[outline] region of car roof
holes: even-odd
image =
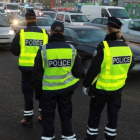
[[[70,13],[72,12],[66,12],[62,11],[64,12],[57,12],[57,14],[61,14],[74,15],[85,15],[82,13],[74,12]]]
[[[103,8],[110,8],[117,9],[115,8],[120,9],[124,9],[124,7],[112,6],[100,6],[88,5],[83,5],[83,7],[90,7]]]
[[[94,30],[98,29],[96,30],[103,30],[101,28],[97,27],[90,26],[84,25],[85,26],[81,25],[82,26],[76,25],[72,25],[74,26],[65,26],[65,28],[76,29],[96,29]]]
[[[47,17],[38,17],[37,15],[36,19],[51,19]],[[25,19],[25,17],[21,18],[24,19]]]

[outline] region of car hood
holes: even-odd
[[[135,60],[140,60],[140,44],[136,43],[128,43],[128,45],[129,45],[131,49]]]
[[[9,30],[11,30],[11,27],[0,27],[0,35],[9,35]]]
[[[78,42],[77,44],[77,48],[79,51],[83,51],[89,55],[93,55],[93,54],[95,50],[99,44],[101,42],[96,42],[88,43]]]
[[[39,28],[44,29],[49,33],[50,32],[51,26],[38,26]]]

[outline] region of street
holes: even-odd
[[[13,56],[8,49],[0,49],[0,140],[40,140],[42,132],[42,125],[38,123],[37,118],[39,116],[38,107],[38,103],[39,102],[35,101],[34,112],[34,120],[33,118],[34,128],[25,128],[20,125],[20,121],[23,117],[23,110],[24,106],[23,101],[23,96],[21,90],[21,73],[18,69],[18,57]],[[140,140],[140,72],[138,73],[129,73],[125,88],[122,93],[123,94],[122,99],[122,106],[121,110],[119,114],[118,133],[116,140]],[[78,139],[86,137],[86,129],[88,117],[89,109],[89,104],[90,98],[82,94],[82,78],[79,88],[75,92],[73,99],[73,130],[77,136]],[[103,132],[107,121],[106,112],[106,108],[102,114],[99,132],[98,140],[103,140],[104,136]],[[61,140],[61,131],[60,120],[57,112],[56,114],[55,127],[55,132],[56,140]]]

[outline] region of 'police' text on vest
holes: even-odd
[[[122,64],[126,64],[130,63],[130,56],[121,56],[119,57],[113,57],[113,65]]]
[[[31,39],[26,39],[25,42],[25,46],[42,46],[43,44],[43,40],[39,40]]]
[[[57,59],[53,60],[51,60],[47,61],[49,62],[49,67],[70,67],[71,65],[71,59]]]

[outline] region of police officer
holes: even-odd
[[[69,140],[76,140],[76,135],[73,133],[72,128],[71,120],[72,116],[72,103],[71,101],[74,90],[78,87],[79,81],[79,77],[81,77],[82,76],[84,72],[83,67],[76,50],[72,45],[65,43],[64,34],[64,27],[63,23],[57,21],[52,24],[50,32],[51,36],[47,45],[42,46],[42,49],[38,51],[38,53],[35,59],[34,73],[35,83],[35,95],[37,100],[41,99],[42,109],[43,129],[42,140],[54,140],[55,137],[54,132],[54,124],[55,114],[56,104],[58,105],[58,109],[60,117],[62,129],[62,139]]]
[[[113,17],[109,17],[108,19],[107,34],[104,41],[98,46],[94,53],[93,58],[91,65],[83,82],[83,87],[84,85],[83,91],[86,95],[87,93],[87,88],[90,87],[88,94],[91,98],[90,105],[90,110],[87,129],[87,138],[83,139],[85,140],[95,140],[98,135],[98,129],[100,121],[100,116],[102,111],[106,104],[107,104],[107,112],[108,122],[105,128],[104,132],[106,140],[114,140],[117,134],[117,127],[118,113],[121,107],[121,92],[125,84],[125,83],[129,69],[130,69],[135,65],[130,47],[127,45],[123,38],[121,33],[121,29],[122,23],[117,19]]]
[[[38,28],[36,25],[36,18],[35,14],[33,10],[28,10],[28,11],[25,16],[26,23],[28,28],[22,29],[18,32],[13,40],[11,47],[11,51],[15,56],[19,56],[19,69],[22,73],[22,91],[24,95],[25,108],[24,113],[24,118],[25,119],[21,120],[21,124],[28,127],[32,127],[32,118],[34,113],[33,112],[33,80],[32,73],[34,64],[34,60],[40,45],[41,46],[44,45],[48,43],[48,36],[45,30],[43,29]],[[39,109],[40,111],[42,110],[40,109]],[[40,116],[39,119],[41,119]]]

